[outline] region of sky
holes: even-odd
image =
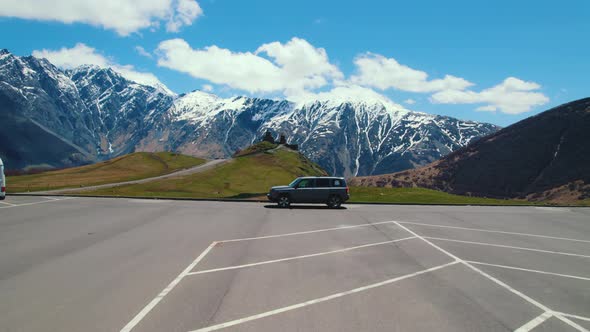
[[[319,96],[353,95],[359,98],[384,98],[411,110],[497,124],[506,126],[560,104],[589,96],[590,58],[590,0],[537,1],[523,0],[465,1],[461,0],[365,1],[324,1],[152,0],[18,0],[0,0],[1,48],[6,48],[16,55],[44,57],[63,69],[89,63],[112,68],[131,80],[150,85],[162,85],[179,94],[199,89],[225,97],[241,95],[302,101]]]

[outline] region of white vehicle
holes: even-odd
[[[2,160],[0,157],[0,200],[4,200],[6,195],[6,179],[4,173],[4,165]]]

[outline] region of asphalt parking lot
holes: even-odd
[[[318,206],[282,210],[261,203],[239,203],[45,197],[10,197],[0,205],[0,331],[13,331],[278,331],[586,331],[590,330],[590,209],[578,208],[347,205],[345,209],[331,210]]]

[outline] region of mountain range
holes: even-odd
[[[162,86],[146,86],[126,79],[110,68],[83,66],[69,70],[61,70],[45,59],[17,56],[6,50],[0,50],[0,149],[0,154],[10,169],[22,169],[34,167],[65,167],[103,160],[136,151],[174,151],[206,158],[224,158],[260,139],[268,129],[275,135],[284,134],[290,143],[299,144],[301,151],[331,174],[346,176],[384,174],[425,165],[501,128],[494,125],[411,111],[389,101],[377,98],[359,98],[342,94],[296,101],[243,97],[223,98],[201,91],[177,95]]]
[[[351,182],[356,185],[386,187],[422,187],[440,190],[457,194],[504,198],[522,198],[535,201],[551,201],[559,203],[575,203],[580,200],[590,199],[590,119],[590,97],[562,105],[528,118],[472,143],[424,167],[391,174],[356,178]]]

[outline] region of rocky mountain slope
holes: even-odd
[[[425,167],[387,175],[355,178],[353,182],[358,185],[369,186],[416,186],[442,190],[453,193],[492,197],[523,198],[534,200],[550,200],[558,202],[573,202],[577,200],[590,198],[590,119],[590,97],[562,105],[514,124],[452,153],[445,157]]]
[[[398,105],[382,100],[361,100],[346,96],[340,98],[312,100],[295,103],[287,101],[242,97],[225,99],[199,91],[177,96],[162,88],[142,85],[127,80],[112,70],[93,66],[85,66],[63,72],[44,59],[15,56],[4,49],[0,53],[0,115],[6,118],[6,144],[0,145],[0,153],[12,168],[22,168],[37,165],[60,167],[107,159],[134,151],[175,151],[207,158],[226,157],[258,140],[267,129],[276,135],[285,134],[289,142],[299,144],[302,152],[319,164],[331,174],[346,176],[380,174],[416,167],[433,161],[467,144],[477,138],[493,133],[500,128],[492,125],[409,111]]]
[[[152,128],[154,114],[158,111],[162,112],[172,104],[173,96],[157,88],[136,84],[125,79],[110,69],[86,66],[70,71],[62,71],[45,59],[15,56],[6,50],[0,50],[0,115],[2,122],[0,154],[4,157],[11,169],[19,169],[29,167],[62,167],[82,164],[105,159],[134,151],[137,143]]]
[[[80,97],[95,124],[95,132],[99,134],[99,156],[107,155],[112,156],[118,156],[135,151],[135,147],[153,128],[157,121],[158,115],[171,106],[174,96],[164,89],[139,84],[127,80],[112,70],[93,66],[84,66],[65,72],[77,88]]]

